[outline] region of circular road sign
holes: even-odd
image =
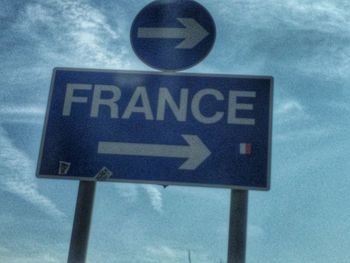
[[[183,70],[192,67],[204,59],[208,54],[212,48],[215,41],[216,33],[215,24],[209,12],[200,4],[192,0],[158,0],[152,2],[141,10],[134,20],[131,29],[130,38],[133,49],[136,54],[143,62],[149,66],[160,70],[171,71]]]

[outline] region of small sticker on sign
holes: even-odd
[[[59,164],[59,175],[64,175],[68,174],[71,164],[72,163],[68,162],[60,161]]]
[[[96,174],[95,179],[98,181],[103,181],[109,179],[113,174],[108,168],[104,167]]]

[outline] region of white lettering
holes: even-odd
[[[87,103],[88,99],[89,98],[85,97],[74,96],[74,91],[77,90],[91,90],[92,86],[93,85],[87,84],[72,84],[68,83],[66,87],[66,91],[63,109],[63,116],[70,116],[71,112],[71,108],[73,103]]]
[[[180,100],[179,106],[177,105],[176,104],[173,98],[167,88],[160,88],[159,93],[157,111],[157,115],[156,119],[162,121],[165,119],[165,110],[166,104],[167,104],[173,113],[177,120],[182,122],[186,121],[187,110],[188,98],[188,89],[181,89]]]
[[[71,116],[71,114],[74,103],[87,104],[90,97],[92,98],[90,112],[90,117],[97,118],[102,115],[101,108],[106,107],[109,112],[108,116],[112,119],[119,119],[117,118],[129,119],[133,113],[143,114],[145,120],[152,120],[165,121],[172,114],[177,122],[186,122],[191,113],[193,117],[199,122],[203,124],[214,124],[226,119],[227,124],[236,125],[255,125],[256,120],[252,117],[248,118],[246,112],[239,114],[242,111],[254,111],[254,103],[239,103],[240,99],[256,98],[256,91],[246,91],[228,90],[224,93],[216,89],[208,88],[200,90],[193,94],[192,101],[189,99],[190,89],[184,88],[176,91],[176,99],[166,86],[158,88],[158,95],[157,100],[152,101],[156,115],[153,114],[149,97],[147,92],[147,88],[143,86],[138,86],[132,93],[131,97],[128,102],[123,99],[123,105],[127,104],[125,108],[120,107],[120,103],[123,94],[122,89],[114,85],[95,85],[75,83],[68,83],[66,88],[62,116]],[[84,91],[89,91],[93,94],[84,96]],[[226,104],[226,110],[219,111]]]
[[[256,96],[256,92],[250,91],[230,91],[229,93],[229,97],[228,118],[228,124],[247,125],[255,125],[255,119],[249,118],[237,118],[237,110],[253,110],[253,107],[254,108],[252,104],[246,104],[238,103],[236,98],[240,97],[255,98]]]
[[[116,86],[110,85],[94,85],[94,90],[92,104],[90,117],[98,117],[99,113],[99,109],[101,105],[103,105],[108,106],[110,110],[110,114],[111,118],[118,118],[118,106],[116,103],[120,98],[121,97],[121,93],[120,89]],[[108,92],[113,94],[111,98],[106,99],[102,99],[101,96],[102,92]]]
[[[224,100],[222,93],[217,90],[211,89],[203,89],[196,93],[193,98],[191,107],[193,116],[200,122],[206,124],[212,124],[217,122],[221,120],[225,113],[221,112],[216,112],[213,116],[209,117],[204,116],[201,112],[200,109],[200,104],[203,97],[209,95],[214,96],[216,100],[220,101]]]
[[[150,105],[150,104],[146,89],[145,87],[140,86],[138,87],[137,87],[132,97],[129,102],[125,111],[122,117],[124,119],[129,119],[132,113],[142,113],[144,114],[146,119],[148,120],[152,120],[154,119]],[[142,106],[137,106],[137,102],[138,102],[140,98]]]

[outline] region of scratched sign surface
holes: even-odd
[[[57,68],[53,73],[51,88],[37,171],[37,176],[47,178],[151,183],[167,185],[188,185],[268,190],[269,186],[271,133],[272,91],[272,77],[264,77],[167,73],[73,69]]]

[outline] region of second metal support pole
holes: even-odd
[[[68,259],[67,263],[85,263],[91,222],[94,200],[96,186],[96,182],[80,181],[73,226],[70,247]],[[247,220],[248,202],[248,191],[242,190],[231,190],[230,218],[229,229],[228,254],[227,263],[245,263],[246,245]]]
[[[248,202],[248,191],[244,190],[231,190],[230,218],[229,229],[228,254],[227,263],[245,263],[246,247],[247,220]]]
[[[75,214],[72,232],[68,259],[67,263],[85,263],[86,258],[89,235],[92,215],[93,210],[94,198],[96,186],[96,182],[84,181],[80,181],[75,212]]]

